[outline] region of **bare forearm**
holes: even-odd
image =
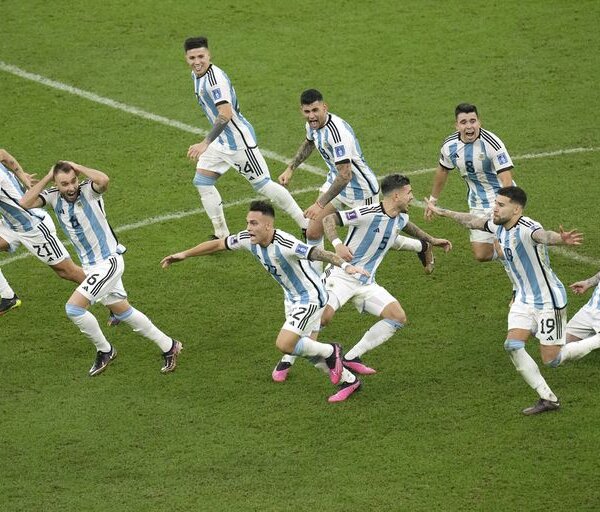
[[[483,230],[486,223],[487,219],[484,217],[477,216],[469,213],[457,212],[438,207],[437,206],[436,212],[438,215],[450,218],[461,224],[469,229],[478,229]]]
[[[341,267],[343,263],[346,263],[344,259],[337,255],[329,251],[323,250],[318,247],[314,247],[310,254],[310,259],[314,261],[321,261],[332,264],[336,266]]]
[[[350,163],[346,163],[337,166],[338,174],[327,191],[320,195],[317,201],[321,206],[325,206],[333,199],[346,187],[351,180],[352,174]]]
[[[337,227],[339,218],[337,213],[334,213],[325,217],[323,220],[324,233],[327,238],[331,242],[338,238]]]
[[[314,142],[305,139],[289,166],[294,171],[301,163],[305,161],[312,152],[314,148]]]
[[[532,236],[536,242],[542,244],[551,246],[554,245],[565,245],[565,242],[559,233],[549,230],[538,229],[538,230],[533,232]]]
[[[598,285],[599,282],[600,284],[600,272],[598,272],[598,273],[591,277],[586,280],[586,281],[590,288]]]
[[[434,237],[433,237],[417,226],[411,222],[408,222],[406,226],[402,230],[402,231],[415,238],[431,243],[434,241]]]
[[[37,204],[42,202],[39,198],[39,196],[44,189],[52,180],[52,174],[46,174],[40,181],[36,183],[29,189],[28,189],[19,202],[22,207],[27,208],[33,208]]]
[[[205,138],[205,141],[209,144],[211,143],[222,133],[230,119],[225,115],[223,113],[219,113],[214,123],[212,128]]]

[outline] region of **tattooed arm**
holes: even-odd
[[[291,181],[294,170],[303,162],[307,159],[312,152],[315,146],[313,141],[305,139],[294,157],[292,161],[285,170],[278,178],[279,183],[284,186],[287,186]]]
[[[583,238],[583,234],[576,230],[566,231],[565,232],[561,224],[559,233],[549,230],[539,229],[533,232],[531,236],[538,243],[546,245],[581,245]]]
[[[437,215],[450,218],[469,229],[474,229],[485,230],[485,226],[488,220],[486,217],[477,216],[467,213],[457,212],[436,206],[433,202],[426,198],[425,201],[427,205],[427,209]]]
[[[233,111],[230,103],[223,103],[217,106],[218,114],[211,129],[202,142],[190,146],[187,155],[189,159],[197,160],[205,152],[208,147],[223,131],[233,116]]]
[[[339,256],[329,251],[327,251],[315,246],[310,251],[308,258],[313,261],[322,261],[342,268],[346,273],[351,275],[355,274],[359,274],[367,276],[370,276],[369,272],[360,267],[351,265]]]

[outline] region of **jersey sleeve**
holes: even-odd
[[[496,230],[492,227],[493,225],[492,221],[491,220],[487,220],[482,230],[492,234],[495,234]]]
[[[227,76],[220,70],[214,69],[213,66],[215,79],[214,83],[210,81],[207,84],[208,91],[212,99],[216,105],[227,103],[234,104],[231,95],[231,83]]]
[[[54,188],[49,189],[45,189],[38,195],[42,201],[44,206],[49,204],[53,209],[56,205],[58,195],[58,191]]]
[[[363,216],[360,211],[360,208],[355,208],[355,209],[339,211],[337,213],[341,221],[343,226],[355,226],[360,224],[360,221]]]
[[[309,246],[305,243],[297,239],[294,239],[293,244],[290,250],[294,257],[298,259],[308,259],[311,251],[314,247]]]
[[[438,163],[445,169],[449,171],[455,168],[455,166],[453,162],[450,157],[449,153],[446,147],[446,145],[443,145],[440,151],[440,155]]]
[[[492,160],[494,168],[497,174],[503,171],[510,169],[514,166],[511,158],[503,143],[500,140],[500,148],[496,151],[494,153]]]
[[[95,200],[99,199],[103,194],[97,191],[96,191],[94,187],[94,183],[90,180],[85,180],[87,181],[82,182],[80,188],[81,193],[88,199]]]
[[[339,131],[339,140],[334,136],[333,131],[330,131],[328,139],[333,151],[334,163],[339,164],[351,161],[352,149],[356,143],[354,137],[347,128]]]
[[[228,236],[225,240],[225,245],[228,250],[238,250],[243,249],[250,250],[251,243],[250,242],[250,235],[246,229],[236,234]]]

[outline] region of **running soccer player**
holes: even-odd
[[[311,360],[315,366],[329,373],[331,382],[340,385],[338,392],[328,398],[328,402],[337,402],[345,400],[361,386],[360,381],[342,365],[343,354],[340,345],[317,342],[310,337],[318,330],[320,317],[327,300],[327,294],[319,273],[313,267],[312,262],[318,260],[338,266],[348,275],[369,275],[364,269],[351,265],[335,254],[316,247],[310,247],[289,234],[274,227],[275,211],[269,203],[262,201],[253,201],[247,215],[247,229],[224,239],[207,241],[187,250],[164,257],[160,264],[164,268],[190,257],[207,255],[226,250],[249,250],[284,290],[286,320],[276,339],[276,347],[283,353],[297,355]]]
[[[540,342],[541,360],[550,367],[555,367],[569,360],[578,358],[579,341],[566,344],[566,314],[567,298],[564,286],[550,267],[547,245],[581,245],[583,237],[577,230],[556,232],[543,229],[539,223],[522,215],[527,199],[525,192],[517,186],[501,187],[497,192],[493,214],[493,223],[488,217],[456,212],[438,207],[428,200],[428,208],[435,214],[451,218],[469,229],[478,229],[494,235],[502,251],[513,281],[517,286],[516,295],[508,316],[508,331],[504,345],[515,367],[529,386],[537,392],[540,398],[538,402],[522,411],[526,416],[559,409],[559,401],[542,376],[538,366],[525,349],[525,344],[530,336],[536,336]]]
[[[407,212],[413,196],[409,178],[398,174],[392,174],[383,179],[381,185],[383,199],[381,203],[333,213],[324,218],[323,222],[325,234],[335,248],[338,255],[352,264],[365,268],[371,276],[349,277],[335,266],[326,271],[326,287],[329,297],[321,319],[321,326],[327,326],[337,311],[351,299],[360,313],[365,311],[380,318],[344,357],[343,364],[353,372],[360,374],[373,374],[377,371],[365,365],[360,358],[367,352],[384,343],[405,325],[407,319],[405,312],[397,299],[375,281],[375,273],[387,252],[392,248],[398,231],[402,231],[433,246],[441,247],[447,252],[453,248],[450,241],[432,237],[410,222]],[[295,360],[295,356],[284,356],[272,372],[273,381],[280,382],[285,381],[290,368]],[[335,225],[350,227],[345,242],[340,241]]]
[[[212,129],[201,142],[191,145],[188,150],[187,156],[197,162],[194,183],[199,193],[203,206],[212,222],[214,230],[214,238],[225,238],[229,233],[224,214],[221,197],[215,185],[217,181],[226,171],[232,167],[247,180],[256,191],[270,199],[274,204],[289,214],[302,230],[308,227],[308,221],[288,190],[272,181],[266,161],[258,148],[257,141],[253,127],[241,113],[236,93],[230,80],[223,70],[212,63],[207,39],[201,36],[187,39],[184,44],[186,62],[191,68],[195,94],[198,102],[212,125]]]
[[[20,202],[24,208],[34,208],[49,205],[54,209],[60,226],[74,245],[85,272],[85,279],[73,293],[66,304],[66,315],[93,342],[97,351],[95,360],[89,371],[89,376],[96,376],[105,370],[107,366],[117,356],[117,351],[105,337],[96,319],[88,310],[90,305],[99,302],[107,306],[119,321],[125,322],[137,332],[156,343],[163,353],[164,363],[161,369],[162,373],[172,372],[176,368],[177,358],[182,346],[180,342],[169,337],[156,327],[145,314],[130,305],[122,281],[125,248],[119,243],[106,217],[103,196],[109,185],[109,178],[105,173],[73,162],[59,161],[39,182],[31,187],[22,198]],[[57,187],[43,190],[52,180]],[[88,178],[80,183],[79,174]]]
[[[24,194],[24,187],[30,187],[34,181],[33,174],[26,173],[18,161],[4,149],[0,149],[0,213],[2,217],[0,221],[0,251],[14,252],[21,244],[34,256],[54,270],[59,277],[78,283],[82,282],[85,277],[83,270],[72,261],[68,252],[56,234],[56,228],[50,216],[42,210],[36,209],[28,210],[23,208],[19,203]],[[21,301],[14,292],[0,271],[0,316],[21,305]]]
[[[316,147],[329,169],[325,184],[320,189],[321,193],[315,202],[304,212],[310,222],[307,232],[307,242],[313,246],[323,246],[323,218],[339,210],[371,205],[378,202],[379,186],[375,175],[365,160],[359,143],[350,125],[338,116],[329,112],[328,105],[324,102],[322,93],[315,89],[310,89],[303,92],[300,97],[301,111],[306,121],[306,137],[293,160],[279,177],[279,182],[286,187],[290,183],[296,168],[307,159]],[[399,250],[406,250],[416,252],[427,274],[433,272],[434,262],[432,247],[425,242],[398,235],[395,239],[393,247]]]

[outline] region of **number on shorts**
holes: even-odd
[[[96,284],[97,280],[97,276],[98,278],[99,274],[92,274],[86,279],[86,283],[90,285],[92,285]]]
[[[541,319],[540,323],[541,329],[541,334],[549,334],[553,332],[556,326],[555,320],[552,318],[548,318],[544,319]]]
[[[44,243],[40,245],[33,245],[39,257],[46,258],[50,256],[52,254],[49,248],[47,243]]]
[[[308,308],[303,307],[299,307],[297,311],[293,314],[291,315],[296,321],[300,321],[302,316],[305,314]]]

